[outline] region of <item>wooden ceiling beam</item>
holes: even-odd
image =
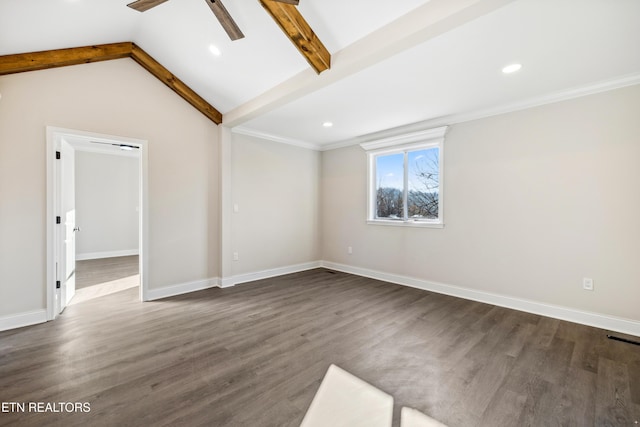
[[[60,67],[129,57],[131,52],[132,46],[131,42],[130,42],[62,49],[9,55],[0,56],[0,75],[2,75]]]
[[[216,124],[222,124],[222,114],[138,46],[131,42],[118,43],[27,53],[0,56],[0,76],[17,73],[47,69],[124,58],[131,58]]]
[[[284,2],[280,0],[260,0],[260,2],[265,9],[272,17],[312,67],[318,74],[330,68],[331,64],[331,55],[304,18],[300,13],[295,5],[290,2]]]

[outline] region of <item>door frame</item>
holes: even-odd
[[[54,320],[60,314],[56,312],[56,280],[63,280],[58,277],[57,265],[62,259],[62,234],[59,230],[61,225],[56,225],[56,216],[61,215],[60,208],[62,200],[61,177],[61,168],[56,159],[56,151],[60,150],[61,142],[64,137],[77,138],[106,143],[131,145],[139,147],[140,152],[139,161],[139,195],[140,201],[139,224],[139,270],[140,276],[139,297],[141,301],[148,301],[148,233],[149,221],[148,184],[148,141],[140,139],[131,138],[50,126],[46,126],[47,212],[46,222],[47,236],[46,296],[47,320]]]

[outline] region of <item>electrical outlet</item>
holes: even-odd
[[[594,289],[594,282],[592,278],[583,278],[583,289],[586,290],[593,291]]]
[[[234,213],[238,213],[239,211],[239,206],[238,204],[234,204],[233,207],[233,211]]]
[[[353,249],[350,245],[348,248],[348,254],[352,254],[353,253]]]
[[[234,261],[238,261],[239,260],[239,256],[238,252],[233,252],[233,259]]]

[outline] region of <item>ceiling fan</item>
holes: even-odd
[[[259,0],[260,3],[276,22],[281,29],[318,74],[330,68],[331,64],[331,55],[298,10],[299,0]],[[245,37],[220,0],[204,0],[208,5],[232,41]],[[136,0],[126,6],[135,10],[143,12],[161,4],[169,0]]]
[[[205,0],[220,23],[232,41],[233,40],[244,38],[244,35],[224,6],[220,0]],[[127,5],[127,6],[138,11],[143,12],[161,4],[169,0],[137,0]],[[299,5],[299,0],[273,0],[281,3],[285,3],[295,5]]]

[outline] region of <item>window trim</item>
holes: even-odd
[[[444,228],[444,222],[444,164],[443,160],[444,156],[443,145],[448,126],[404,134],[359,144],[367,153],[367,224],[374,225],[432,228]],[[375,217],[376,209],[376,157],[380,155],[398,153],[404,153],[419,149],[426,149],[435,147],[439,148],[439,185],[438,220],[418,220],[409,218],[400,220],[379,219]],[[408,193],[408,175],[406,170],[403,177],[405,190],[403,194],[406,209]]]

